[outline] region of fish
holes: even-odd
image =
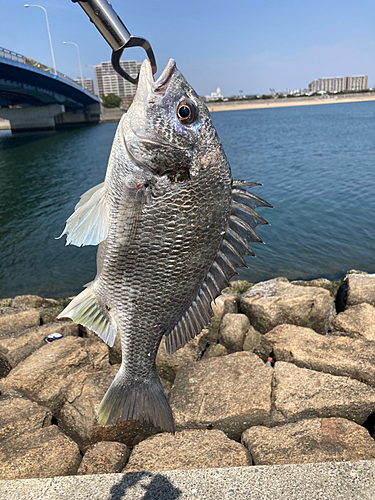
[[[98,407],[97,418],[99,425],[108,427],[127,420],[147,421],[164,431],[173,433],[175,429],[173,415],[155,366],[156,353],[164,335],[167,353],[172,354],[201,332],[213,316],[212,303],[240,266],[247,267],[244,256],[253,254],[248,243],[262,241],[255,231],[256,226],[268,223],[255,210],[259,207],[272,206],[248,190],[257,183],[232,180],[230,167],[207,107],[177,68],[174,60],[170,59],[160,77],[155,82],[149,60],[142,62],[137,90],[132,104],[119,123],[114,139],[104,182],[83,193],[61,236],[66,235],[66,244],[83,245],[98,245],[96,278],[59,314],[58,318],[66,317],[92,330],[109,346],[113,346],[116,335],[120,336],[122,353],[121,367]]]

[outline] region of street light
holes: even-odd
[[[78,58],[80,72],[81,82],[81,86],[84,90],[84,87],[82,71],[80,58],[78,45],[76,43],[72,42],[68,42],[64,41],[63,44],[71,44],[75,46],[77,50],[77,54]]]
[[[51,37],[50,32],[48,19],[47,12],[45,8],[39,5],[29,4],[25,4],[24,6],[25,8],[32,7],[36,7],[40,8],[44,11],[45,15],[47,28],[50,46],[54,71],[54,74],[57,75],[56,67],[53,50]]]

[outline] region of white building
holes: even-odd
[[[313,82],[309,84],[309,90],[314,93],[323,91],[332,93],[335,92],[364,90],[367,89],[368,81],[368,75],[361,75],[359,76],[337,77],[322,78],[314,80]]]
[[[116,73],[112,66],[111,62],[103,62],[94,67],[95,73],[95,81],[98,95],[107,95],[112,93],[120,97],[122,101],[120,106],[123,108],[127,108],[131,103],[136,92],[136,85],[132,84]],[[121,61],[120,64],[123,69],[131,76],[135,78],[139,72],[141,64],[137,61],[133,60],[134,61]]]
[[[216,92],[210,92],[212,93],[208,96],[206,96],[206,100],[209,101],[217,101],[215,100],[223,99],[223,97],[221,93],[221,89],[218,87],[216,90]]]
[[[84,78],[83,79],[83,87],[84,89],[92,94],[95,94],[94,87],[94,83],[92,79]],[[78,85],[82,86],[81,84],[81,80],[82,79],[78,78],[74,80]]]

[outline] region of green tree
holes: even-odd
[[[101,95],[100,98],[101,98],[103,102],[103,106],[106,108],[116,108],[120,106],[121,102],[121,98],[113,93],[111,93],[107,95]]]

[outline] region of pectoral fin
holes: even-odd
[[[66,245],[72,244],[77,246],[96,245],[105,240],[108,234],[108,208],[106,202],[104,182],[87,191],[82,195],[78,204],[76,206],[74,212],[68,219],[64,230],[59,239],[65,234],[67,235]]]

